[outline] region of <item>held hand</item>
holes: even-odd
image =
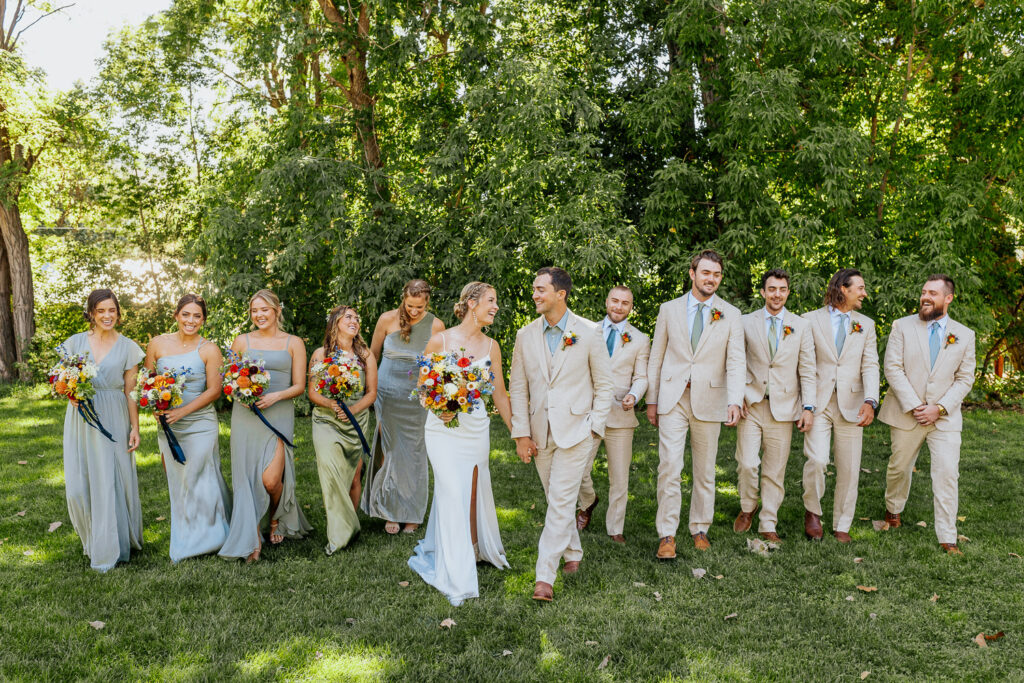
[[[77,410],[80,404],[79,400],[73,399],[68,399],[69,404],[76,410]]]
[[[173,425],[174,424],[185,416],[183,409],[180,407],[167,411],[160,411],[165,417],[168,424]]]
[[[132,452],[136,450],[140,444],[140,440],[139,431],[138,427],[132,427],[128,439],[128,452]]]
[[[262,410],[266,410],[280,400],[280,394],[277,392],[271,392],[262,396],[255,405]]]
[[[336,417],[339,421],[346,422],[348,421],[348,418],[344,411],[339,404],[335,403],[332,408],[335,413]]]
[[[858,416],[859,420],[858,421],[857,426],[862,427],[867,427],[874,421],[874,409],[869,403],[863,403],[859,411]]]
[[[924,426],[928,426],[933,424],[939,419],[940,415],[939,407],[936,405],[923,405],[914,409],[913,414],[918,423]]]
[[[796,424],[800,432],[807,433],[810,429],[814,420],[814,415],[812,411],[807,410],[803,410],[801,415]]]
[[[537,446],[531,437],[520,437],[516,439],[516,448],[517,454],[521,461],[528,464],[531,462],[532,457],[537,454]]]
[[[627,394],[624,398],[621,403],[622,409],[625,411],[629,411],[634,409],[636,402],[636,398],[631,394]]]
[[[440,417],[444,424],[448,424],[455,418],[456,414],[455,412],[449,412],[445,411],[440,414]]]
[[[745,399],[741,408],[741,417],[746,420],[749,416],[749,408],[746,400]]]
[[[736,426],[741,416],[742,411],[739,405],[728,405],[728,418],[724,425],[730,427]]]
[[[646,410],[647,418],[652,426],[657,427],[659,422],[657,411],[657,404],[647,404]]]

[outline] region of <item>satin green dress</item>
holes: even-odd
[[[349,494],[357,467],[363,455],[362,444],[352,423],[338,420],[333,410],[315,405],[312,412],[312,438],[316,454],[317,466],[326,511],[328,543],[325,550],[328,555],[347,545],[360,528],[357,513]],[[367,438],[369,434],[369,409],[355,415],[356,421]],[[363,397],[362,393],[352,398],[348,404],[350,406]]]

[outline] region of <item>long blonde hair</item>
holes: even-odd
[[[401,300],[398,314],[400,335],[403,341],[409,342],[411,334],[412,323],[406,310],[405,301],[408,297],[416,297],[421,296],[425,297],[428,308],[432,290],[429,284],[425,281],[421,279],[415,279],[406,283],[403,288]]]
[[[278,319],[278,327],[283,329],[283,311],[284,307],[279,298],[274,292],[265,288],[261,289],[251,296],[248,306],[250,318],[251,318],[251,307],[253,302],[257,299],[262,299],[268,303],[276,312]]]

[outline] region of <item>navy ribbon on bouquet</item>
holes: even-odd
[[[263,423],[287,446],[293,449],[295,448],[294,444],[270,423],[259,408],[254,404],[249,406],[250,408]]]
[[[159,415],[158,419],[162,427],[174,460],[184,465],[186,460],[182,449],[167,420],[165,415]]]
[[[353,414],[343,400],[339,399],[336,399],[337,404],[341,407],[357,434],[361,443],[364,453],[368,456],[370,456],[370,451],[368,443],[360,426],[356,420]]]
[[[115,441],[111,434],[101,423],[93,403],[91,399],[85,399],[78,402],[78,411],[80,415],[86,423],[96,429],[105,437],[114,444]]]

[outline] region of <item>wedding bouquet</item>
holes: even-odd
[[[317,379],[316,386],[318,393],[330,400],[350,401],[364,390],[363,369],[357,357],[353,354],[343,351],[338,351],[312,366],[311,372]]]
[[[482,364],[473,363],[470,358],[466,357],[464,348],[458,352],[436,353],[426,356],[422,355],[417,358],[417,363],[420,369],[420,384],[413,392],[411,398],[417,398],[422,406],[439,417],[444,413],[455,413],[455,417],[445,425],[450,428],[458,427],[458,414],[468,413],[479,403],[484,402],[484,397],[493,393],[493,374],[490,369],[490,360]]]
[[[166,370],[162,372],[150,371],[144,368],[139,373],[136,389],[132,393],[132,397],[141,409],[153,411],[166,411],[182,404],[182,379],[189,373],[185,371]],[[161,414],[157,418],[163,430],[173,458],[181,464],[185,463],[184,453],[165,416]]]
[[[223,393],[229,399],[250,407],[254,406],[268,386],[270,378],[262,358],[254,359],[247,355],[241,356],[232,351],[228,351],[227,358],[221,369]]]
[[[113,436],[101,423],[92,400],[96,392],[92,381],[98,373],[98,366],[83,355],[69,354],[64,347],[60,346],[56,348],[61,360],[48,371],[48,381],[51,393],[54,397],[77,401],[77,412],[88,425],[100,431],[102,435],[114,443]]]

